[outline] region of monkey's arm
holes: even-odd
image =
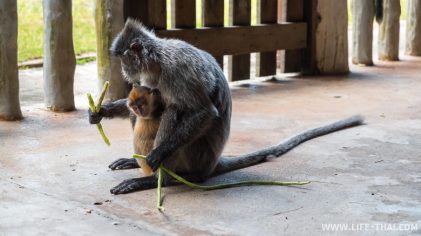
[[[160,164],[167,158],[173,154],[176,150],[190,141],[194,140],[202,134],[209,128],[211,123],[218,117],[218,112],[213,105],[206,109],[198,109],[195,111],[192,110],[188,111],[184,110],[182,111],[175,106],[171,105],[166,108],[166,109],[162,116],[160,126],[157,135],[157,140],[158,146],[154,149],[151,152],[147,157],[147,164],[151,167],[153,171],[156,171]]]
[[[127,99],[120,99],[101,106],[101,107],[98,113],[90,111],[92,110],[90,109],[88,110],[89,114],[89,120],[90,124],[96,124],[100,122],[103,117],[110,118],[119,117],[124,118],[129,117],[130,112],[126,104],[127,104]]]

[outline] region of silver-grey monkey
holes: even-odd
[[[223,72],[213,57],[207,53],[181,40],[159,38],[151,31],[147,29],[139,22],[129,19],[126,23],[124,28],[114,40],[110,50],[113,55],[120,58],[124,77],[129,83],[141,85],[159,90],[163,100],[166,105],[154,144],[154,148],[147,157],[147,164],[155,171],[161,163],[168,168],[181,175],[191,181],[200,182],[212,176],[257,164],[264,161],[270,157],[277,157],[303,142],[310,139],[332,132],[352,126],[362,124],[363,118],[359,116],[355,116],[324,126],[306,131],[290,138],[280,144],[251,153],[234,157],[220,157],[230,132],[231,110],[232,104],[230,90]],[[155,175],[141,178],[128,179],[111,189],[112,194],[121,194],[156,187],[157,181]],[[126,105],[126,98],[102,106],[98,113],[90,112],[90,123],[97,123],[104,117],[128,116],[129,112]],[[134,159],[119,159],[110,165],[110,169],[122,169],[139,167]],[[168,185],[173,182],[167,176],[164,184]]]

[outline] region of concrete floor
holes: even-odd
[[[25,118],[22,122],[0,122],[0,235],[150,235],[154,234],[171,235],[318,235],[322,234],[341,235],[421,235],[421,58],[404,57],[400,62],[378,63],[376,67],[351,67],[353,73],[345,77],[282,79],[277,82],[258,82],[247,85],[232,85],[234,104],[231,136],[224,154],[239,154],[274,144],[280,140],[305,129],[358,113],[367,117],[367,125],[342,131],[307,142],[278,159],[211,179],[208,183],[215,183],[249,179],[267,179],[293,181],[309,180],[314,182],[303,187],[254,186],[204,192],[190,189],[184,186],[164,188],[164,215],[155,209],[156,191],[152,190],[116,196],[110,194],[109,189],[125,179],[140,176],[138,170],[110,171],[107,167],[113,159],[132,156],[131,132],[128,120],[107,120],[102,123],[112,143],[109,148],[103,143],[95,127],[88,124],[85,92],[96,90],[95,63],[77,67],[75,86],[77,111],[69,113],[53,113],[46,110],[42,102],[42,70],[38,69],[20,71],[22,108]],[[348,223],[349,231],[323,231],[323,224]],[[399,224],[409,224],[418,230],[392,230],[386,227],[399,227]]]

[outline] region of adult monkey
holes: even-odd
[[[154,144],[154,148],[147,157],[147,163],[155,171],[162,162],[165,166],[189,180],[195,182],[201,182],[211,176],[246,167],[265,161],[268,157],[276,157],[288,151],[299,144],[312,138],[352,126],[361,124],[363,120],[359,115],[301,133],[277,145],[248,154],[230,158],[220,157],[230,132],[231,108],[231,99],[230,90],[222,70],[211,55],[183,41],[172,39],[163,39],[159,38],[140,23],[129,19],[123,29],[115,39],[111,47],[111,53],[121,59],[123,74],[126,80],[133,84],[139,83],[143,86],[158,89],[166,105]],[[128,179],[111,189],[111,193],[120,194],[157,187],[157,180],[154,175],[140,178]],[[127,98],[103,105],[98,113],[90,113],[90,124],[98,123],[102,117],[128,116],[129,112],[126,105]],[[109,165],[111,169],[122,169],[139,167],[134,159],[126,159],[122,158]],[[164,181],[165,186],[171,184],[170,178],[166,177]]]

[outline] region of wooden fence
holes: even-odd
[[[304,11],[310,16],[314,9],[313,1],[303,0],[285,1],[287,19],[292,21],[278,23],[280,12],[278,13],[278,3],[280,7],[284,2],[276,0],[260,0],[259,12],[260,18],[259,24],[251,26],[251,1],[245,0],[231,0],[230,6],[232,19],[230,26],[224,28],[224,0],[204,0],[202,6],[203,28],[196,28],[196,11],[195,0],[178,0],[174,2],[171,13],[173,29],[166,29],[167,15],[166,17],[167,7],[166,0],[125,0],[125,18],[130,17],[138,19],[146,25],[154,29],[159,36],[164,37],[182,39],[212,54],[221,66],[223,65],[223,56],[230,55],[228,65],[228,73],[230,81],[250,79],[250,53],[259,52],[256,68],[256,76],[266,76],[276,74],[277,56],[277,50],[284,49],[290,51],[285,59],[286,66],[288,72],[306,70],[300,61],[302,49],[309,48],[308,42],[312,42],[308,38],[308,25],[311,25],[311,17],[305,17]],[[308,55],[312,54],[307,50]]]

